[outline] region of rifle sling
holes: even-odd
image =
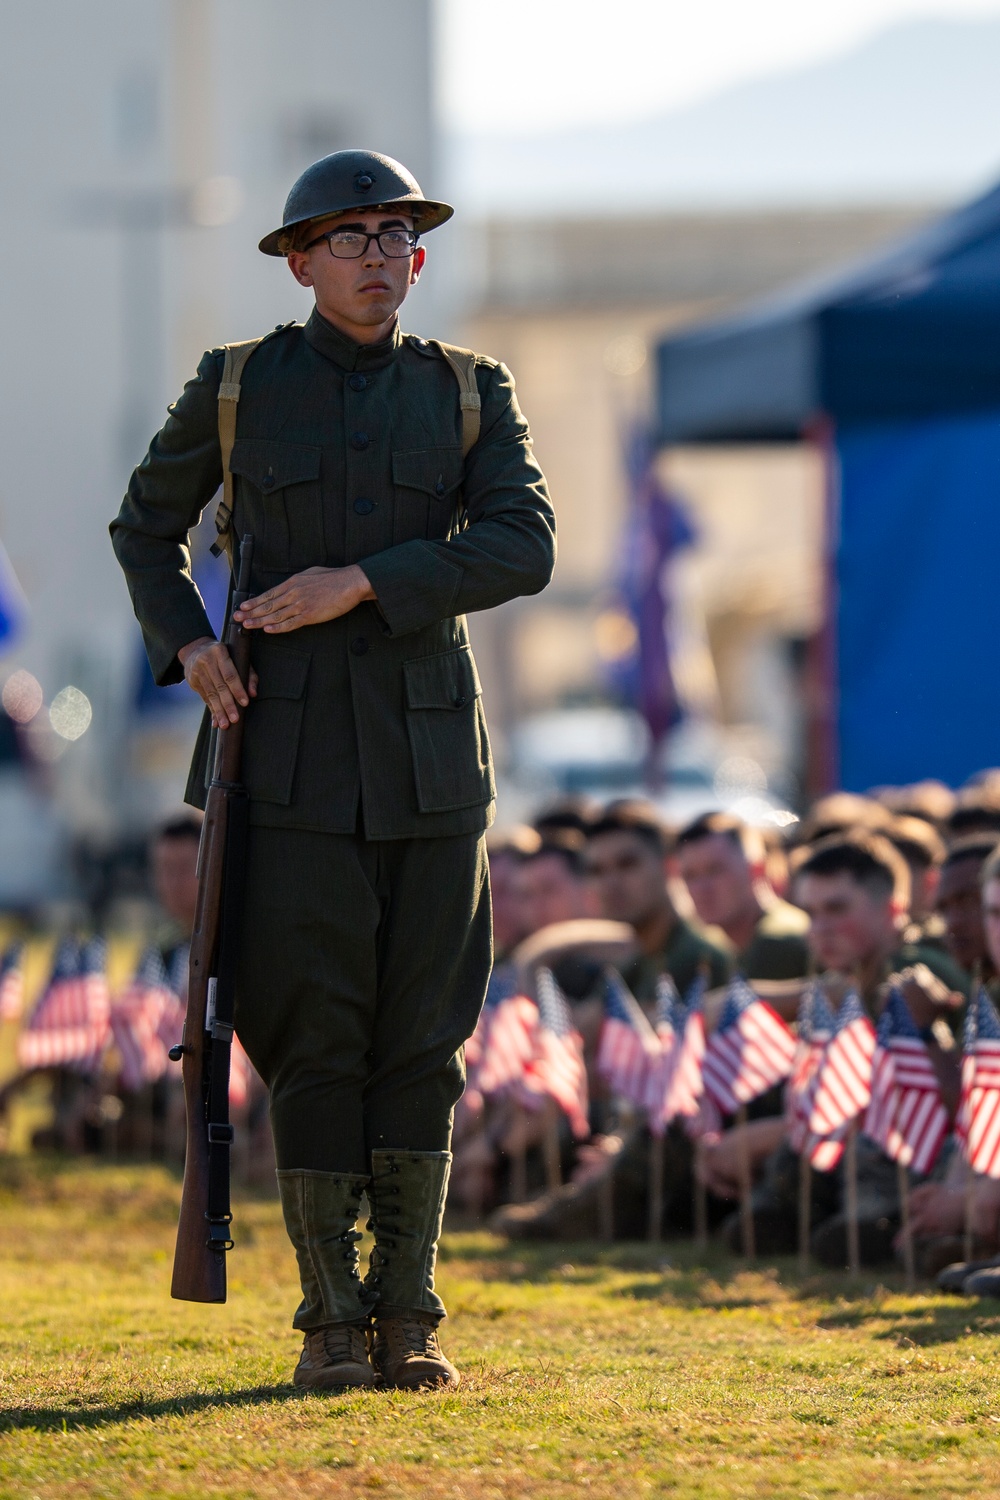
[[[208,1245],[219,1250],[233,1248],[228,1227],[231,1221],[230,1186],[230,1155],[234,1133],[229,1118],[229,1090],[236,975],[240,943],[245,865],[249,822],[249,796],[241,786],[229,792],[223,886],[213,1022],[207,1043],[209,1076],[206,1102],[208,1149],[208,1192],[206,1216],[209,1228]]]

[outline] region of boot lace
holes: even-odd
[[[367,1332],[364,1325],[341,1324],[328,1325],[308,1334],[309,1356],[318,1362],[328,1364],[357,1363],[368,1364]]]
[[[392,1318],[376,1324],[377,1334],[386,1342],[390,1358],[394,1360],[415,1357],[438,1359],[442,1358],[436,1325],[416,1318]]]

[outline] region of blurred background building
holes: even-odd
[[[126,591],[106,533],[132,469],[205,349],[307,314],[309,301],[281,263],[258,255],[255,242],[278,222],[287,189],[304,166],[331,150],[363,142],[404,159],[424,183],[436,178],[430,0],[280,0],[40,0],[0,6],[0,199],[7,228],[0,247],[0,316],[5,337],[0,387],[0,536],[24,595],[26,620],[0,661],[9,712],[0,745],[0,902],[29,901],[68,887],[70,844],[94,862],[178,804],[198,714],[188,689],[155,690],[146,672]],[[442,257],[414,296],[409,326],[438,331],[447,314]],[[217,619],[224,600],[224,581],[199,542],[195,570]],[[49,707],[68,686],[78,693],[76,714],[50,715]]]

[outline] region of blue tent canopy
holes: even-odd
[[[665,443],[797,439],[820,417],[832,433],[828,576],[824,660],[825,709],[819,710],[813,738],[822,781],[855,789],[934,776],[956,785],[982,766],[1000,764],[1000,692],[996,689],[995,650],[1000,634],[1000,187],[856,269],[793,290],[725,321],[667,338],[658,347],[659,429]]]
[[[851,423],[1000,408],[1000,185],[980,199],[944,217],[887,252],[847,272],[814,280],[726,320],[662,340],[657,351],[659,427],[662,442],[783,439],[798,437],[810,419],[821,413]]]

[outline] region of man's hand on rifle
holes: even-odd
[[[227,647],[209,636],[193,641],[178,651],[178,657],[183,667],[186,681],[208,706],[214,727],[224,729],[238,722],[241,710],[246,708],[257,692],[257,673],[251,668],[249,679],[249,694],[244,688]]]

